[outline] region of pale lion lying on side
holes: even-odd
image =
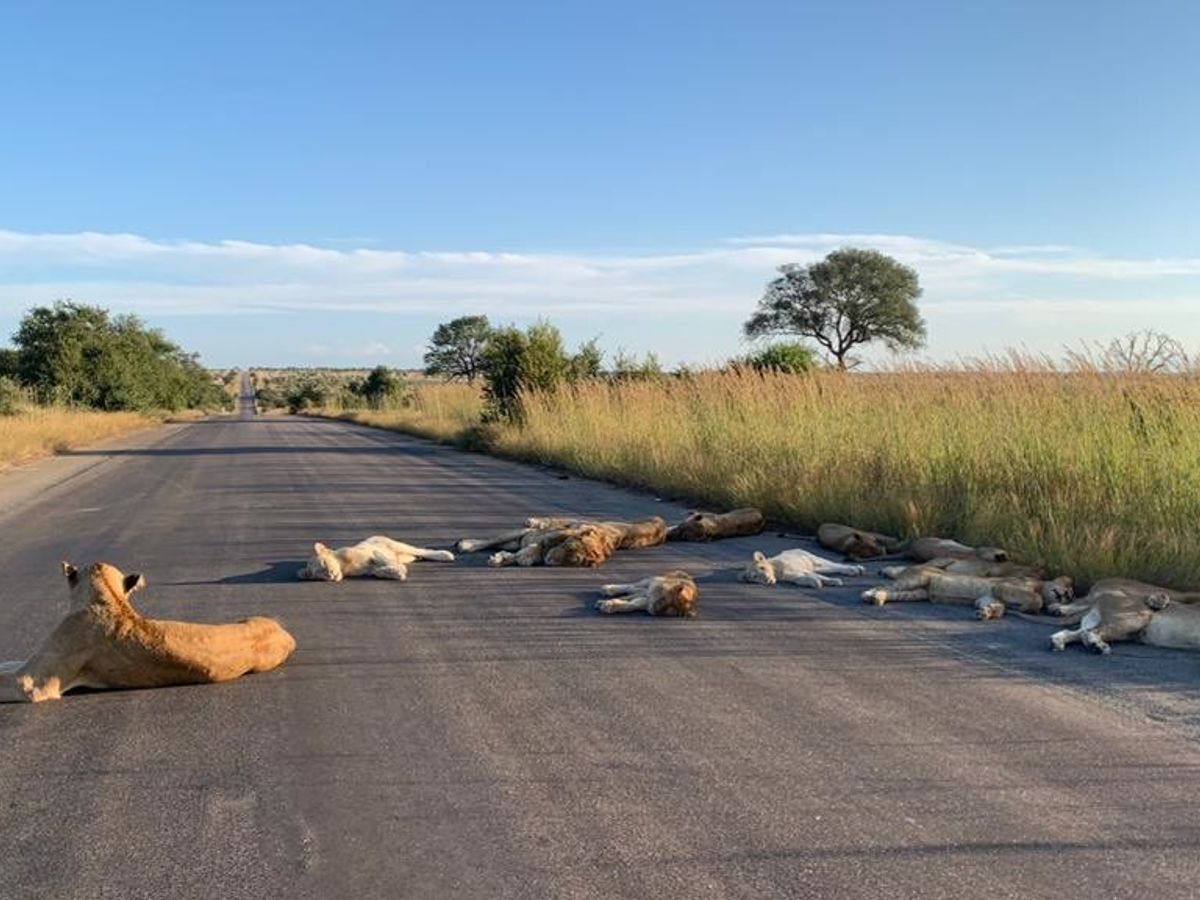
[[[948,563],[945,567],[930,565],[885,568],[882,574],[895,580],[895,585],[875,587],[862,592],[862,600],[881,606],[888,602],[928,601],[932,603],[975,606],[979,618],[992,619],[1001,617],[1008,606],[1026,613],[1038,613],[1046,606],[1069,600],[1073,595],[1072,579],[1065,576],[1049,581],[1043,579],[1039,570],[1007,563],[991,563],[975,558]]]
[[[686,571],[672,570],[660,576],[649,577],[630,584],[609,584],[601,586],[601,592],[607,599],[597,601],[595,609],[608,614],[645,610],[649,615],[695,617],[698,592],[694,581]]]
[[[0,664],[0,702],[34,702],[57,699],[73,688],[115,689],[142,688],[228,681],[247,673],[268,671],[282,664],[296,648],[294,638],[274,619],[255,617],[235,623],[216,625],[144,618],[132,605],[128,597],[145,584],[141,575],[125,575],[114,566],[95,562],[83,577],[70,563],[63,563],[73,610],[62,620],[36,654],[27,661]]]
[[[1078,628],[1061,630],[1050,636],[1052,649],[1062,651],[1070,643],[1079,642],[1104,654],[1111,653],[1111,642],[1132,640],[1154,646],[1182,649],[1200,649],[1200,593],[1175,591],[1131,579],[1109,578],[1096,582],[1086,596],[1072,603],[1054,605],[1050,610],[1056,614],[1073,618]]]
[[[672,541],[702,542],[725,538],[754,535],[760,533],[765,526],[765,520],[760,510],[753,508],[743,508],[726,513],[692,512],[683,521],[667,529],[666,540]]]
[[[454,554],[448,551],[420,548],[377,534],[355,545],[334,550],[319,542],[313,545],[313,555],[297,573],[297,577],[303,580],[339,582],[345,577],[370,577],[399,580],[407,580],[407,565],[417,560],[454,561]]]
[[[455,547],[462,552],[496,550],[487,562],[493,567],[543,565],[547,566],[598,567],[618,550],[656,546],[665,542],[666,522],[658,516],[633,522],[611,521],[593,521],[547,517],[535,517],[527,520],[526,527],[488,539],[461,539]]]
[[[862,565],[837,563],[802,549],[794,549],[781,552],[770,559],[758,550],[754,552],[752,560],[741,573],[740,578],[744,582],[771,585],[781,582],[816,588],[842,585],[841,579],[829,575],[846,575],[855,576],[864,574],[866,568]]]

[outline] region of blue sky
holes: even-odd
[[[1200,349],[1200,120],[1198,116],[1200,5],[1188,2],[631,3],[115,2],[0,5],[0,332],[10,334],[24,309],[62,296],[136,312],[214,365],[416,363],[435,323],[474,311],[521,324],[546,315],[575,343],[599,334],[606,349],[653,350],[668,362],[712,362],[742,350],[738,331],[779,262],[811,261],[842,245],[876,246],[918,268],[934,359],[1022,344],[1042,351],[1146,327],[1169,331]]]

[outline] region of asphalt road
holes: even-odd
[[[5,898],[784,897],[1195,897],[1200,869],[1200,660],[1186,653],[1120,645],[1111,658],[1046,650],[1047,628],[1015,620],[978,624],[966,610],[910,605],[873,609],[855,601],[868,577],[839,592],[739,585],[732,570],[757,547],[770,552],[802,542],[771,535],[707,545],[676,545],[621,554],[600,571],[487,569],[483,555],[412,566],[409,582],[298,583],[293,575],[314,540],[345,544],[378,532],[436,547],[518,524],[528,513],[680,517],[683,507],[642,494],[332,421],[231,418],[172,428],[39,464],[0,479],[0,660],[26,657],[67,607],[57,561],[104,559],[149,578],[139,604],[147,614],[218,621],[265,613],[282,619],[300,643],[286,667],[224,685],[74,694],[57,703],[0,706],[0,896]],[[597,584],[685,566],[701,581],[698,620],[603,617],[591,610]]]

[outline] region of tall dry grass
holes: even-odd
[[[811,529],[823,521],[840,521],[900,535],[935,534],[1006,547],[1020,558],[1036,560],[1086,581],[1117,573],[1181,587],[1200,587],[1200,551],[1192,527],[1200,518],[1200,383],[1194,375],[1114,375],[1084,366],[1068,374],[1016,359],[955,371],[918,370],[877,374],[791,376],[753,373],[708,373],[681,379],[620,383],[590,382],[525,399],[525,424],[492,427],[488,440],[497,453],[558,465],[717,507],[758,506],[773,518]],[[457,385],[424,387],[412,411],[356,419],[447,440],[477,426],[478,399],[468,387]]]
[[[29,407],[14,415],[0,416],[0,469],[45,456],[159,424],[163,420],[159,417],[129,412],[98,412],[49,407]]]
[[[445,442],[456,442],[464,434],[478,426],[483,406],[479,387],[461,383],[435,382],[419,386],[405,398],[402,406],[384,410],[343,409],[330,407],[311,411],[315,415],[352,421],[371,426],[396,430]]]

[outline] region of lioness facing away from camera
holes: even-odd
[[[854,528],[840,523],[823,523],[818,528],[817,539],[821,546],[855,559],[871,559],[892,554],[898,551],[902,544],[900,539],[886,535]]]
[[[528,519],[525,527],[487,539],[461,539],[455,547],[462,552],[496,550],[488,560],[492,567],[545,565],[549,566],[598,567],[617,550],[656,546],[664,542],[667,530],[665,521],[656,516],[634,522],[612,521],[594,521],[553,517],[535,517]]]
[[[666,540],[673,541],[702,542],[725,538],[756,535],[765,528],[765,520],[761,512],[754,508],[742,508],[726,513],[717,513],[697,511],[692,512],[682,521],[667,529]]]
[[[265,672],[282,664],[295,649],[295,640],[275,619],[256,617],[229,624],[206,624],[145,618],[132,606],[129,597],[146,583],[140,574],[126,575],[110,564],[94,563],[84,575],[68,563],[62,563],[73,608],[50,635],[35,655],[26,661],[0,664],[0,702],[34,702],[57,699],[72,688],[115,689],[144,688],[229,681],[249,672]]]
[[[751,561],[740,574],[740,579],[745,582],[770,585],[780,582],[816,588],[841,585],[843,580],[829,575],[845,575],[856,576],[866,573],[863,565],[838,563],[802,549],[795,549],[782,552],[771,558],[756,550]]]
[[[450,551],[419,548],[378,534],[349,547],[332,549],[320,542],[313,544],[313,554],[296,575],[301,580],[339,582],[345,577],[370,577],[398,580],[407,580],[407,565],[417,560],[426,560],[452,562],[456,558]]]
[[[655,616],[671,616],[692,617],[696,616],[697,587],[691,576],[684,570],[671,570],[662,575],[649,577],[633,583],[623,584],[606,584],[601,587],[601,593],[607,598],[595,602],[596,609],[604,613],[615,613],[643,611]]]

